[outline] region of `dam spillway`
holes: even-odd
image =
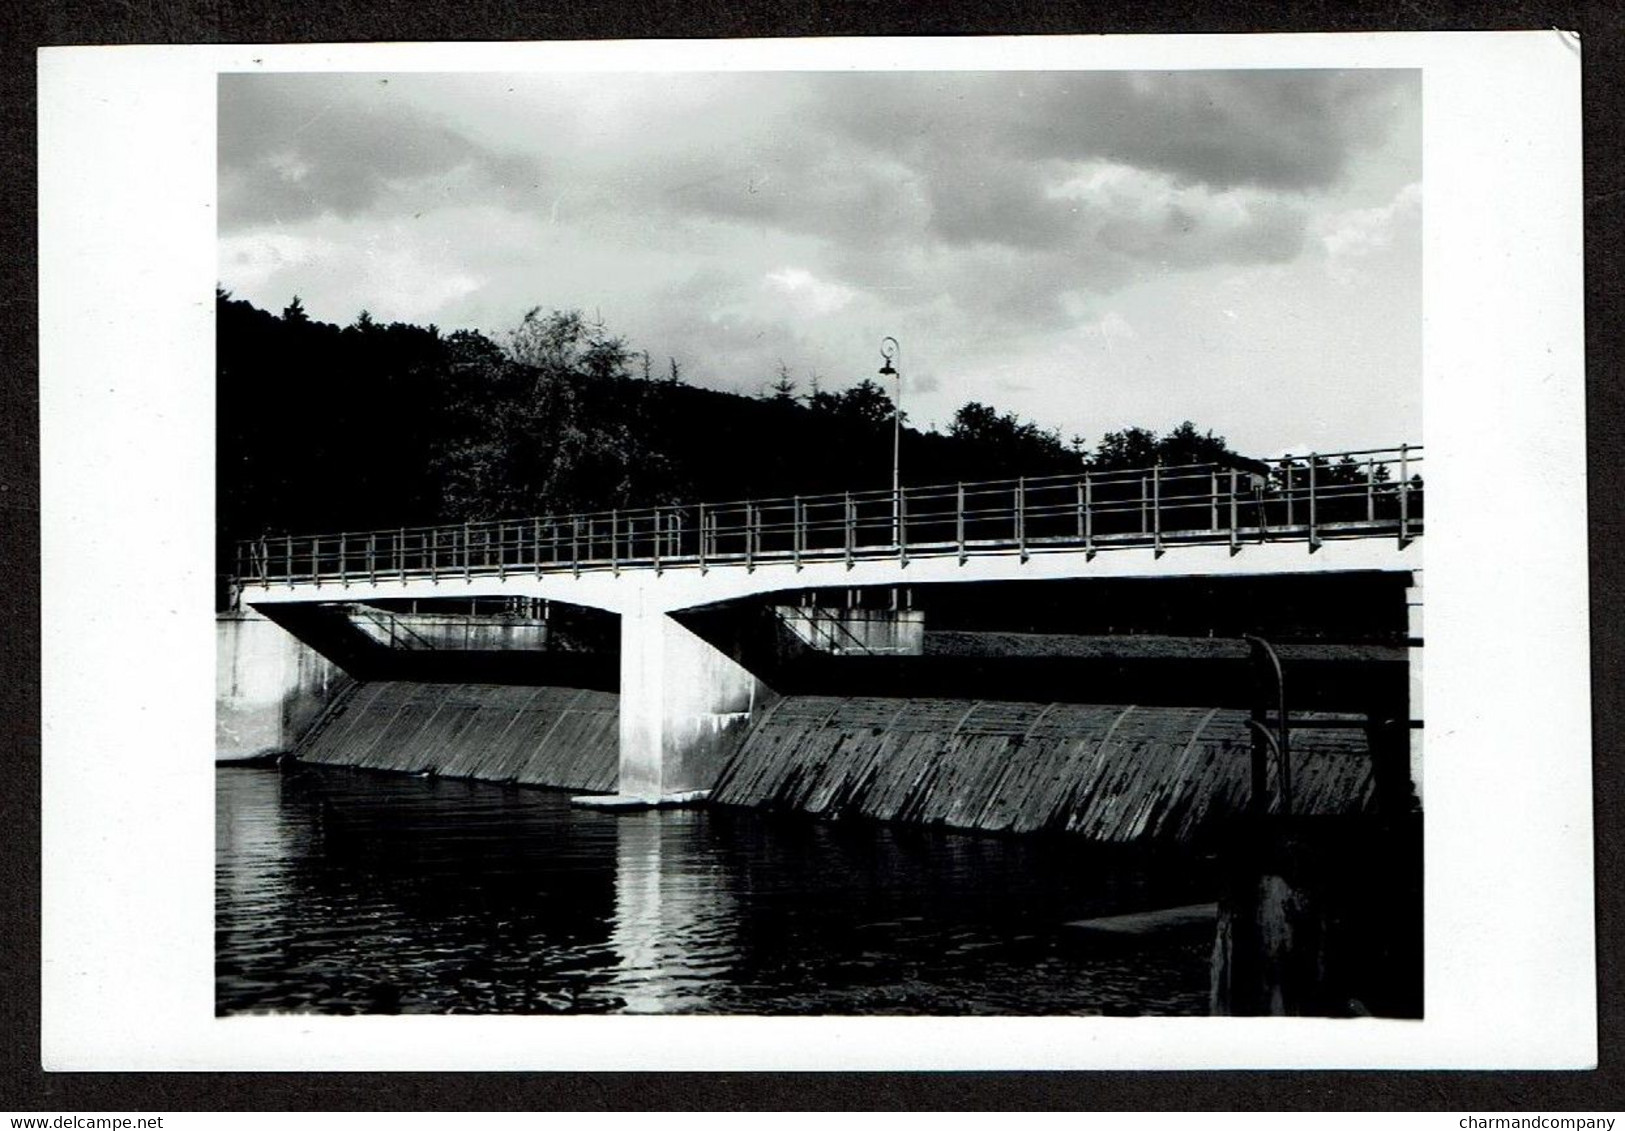
[[[328,714],[297,747],[295,756],[307,762],[601,792],[612,792],[616,785],[619,695],[587,689],[488,684],[382,681],[360,685]]]
[[[798,812],[819,817],[857,817],[980,832],[1062,831],[1107,844],[1183,844],[1199,842],[1249,805],[1251,740],[1247,712],[1225,708],[797,695],[783,698],[752,725],[711,791],[712,804]],[[306,738],[295,753],[306,762],[607,793],[616,789],[618,697],[612,692],[553,687],[385,681],[357,686]],[[1369,808],[1375,791],[1366,737],[1360,728],[1308,728],[1293,733],[1294,810],[1304,814],[1351,814]]]
[[[1220,822],[1245,811],[1249,801],[1252,739],[1245,710],[1215,708],[992,701],[795,697],[781,701],[749,734],[711,794],[714,803],[785,809],[826,817],[858,816],[985,832],[1063,831],[1106,843],[1191,843],[1204,839]],[[1364,733],[1356,728],[1304,728],[1293,735],[1294,810],[1303,814],[1351,813],[1365,810],[1373,801],[1374,781]]]

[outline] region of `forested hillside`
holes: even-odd
[[[689,386],[673,362],[660,363],[575,312],[531,313],[499,341],[476,332],[377,322],[364,312],[346,328],[309,319],[296,299],[278,316],[217,293],[219,529],[221,543],[264,533],[332,531],[690,501],[759,498],[890,486],[893,403],[873,379],[800,397],[785,372],[759,398]],[[1140,427],[1109,432],[1093,447],[973,401],[960,408],[946,432],[903,428],[901,465],[905,484],[945,482],[1212,459],[1225,455],[1225,440],[1187,424],[1162,437]]]

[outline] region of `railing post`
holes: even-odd
[[[662,571],[662,541],[664,537],[664,530],[662,529],[660,509],[656,507],[653,512],[652,523],[652,553],[653,567],[658,577]]]
[[[896,502],[897,526],[896,532],[897,538],[897,553],[900,566],[907,566],[907,527],[906,492],[904,488],[898,487]]]
[[[576,515],[571,515],[571,563],[573,575],[578,578],[580,574],[580,552],[579,547],[580,517]]]
[[[270,582],[269,549],[267,540],[263,535],[259,540],[259,565],[262,582],[267,588]]]
[[[1028,560],[1026,537],[1025,507],[1026,502],[1025,491],[1025,477],[1018,477],[1016,490],[1015,509],[1016,538],[1018,546],[1019,560],[1024,563]]]
[[[289,587],[293,589],[293,578],[294,574],[293,563],[293,540],[290,534],[286,539],[286,570]]]
[[[1230,468],[1229,514],[1229,546],[1232,554],[1236,553],[1238,546],[1238,502],[1237,497],[1239,476],[1236,468]]]
[[[793,560],[795,567],[798,571],[802,568],[801,557],[803,546],[803,527],[802,504],[799,496],[794,496],[792,502],[792,540]]]
[[[497,565],[499,581],[505,578],[506,558],[505,529],[505,523],[499,521],[497,528]]]
[[[703,502],[698,507],[698,529],[697,533],[698,563],[702,574],[706,572],[707,566],[707,554],[708,528],[706,506]]]
[[[1141,528],[1140,532],[1142,536],[1149,532],[1149,526],[1147,510],[1147,503],[1148,493],[1146,476],[1140,475],[1140,506]]]
[[[1153,542],[1154,554],[1160,555],[1162,551],[1161,535],[1162,521],[1160,488],[1161,484],[1160,473],[1160,464],[1155,464],[1152,469],[1152,504]]]
[[[1401,444],[1400,449],[1399,517],[1399,544],[1401,548],[1408,544],[1408,497],[1409,491],[1408,446]]]
[[[466,519],[463,525],[462,544],[462,554],[465,582],[471,579],[472,562],[471,547],[471,521]]]
[[[1308,485],[1308,545],[1311,552],[1318,548],[1319,542],[1317,531],[1317,490],[1316,455],[1312,451],[1309,456]]]
[[[753,506],[748,500],[744,505],[745,509],[744,522],[745,556],[745,562],[748,573],[754,570],[753,554]]]
[[[338,561],[340,582],[343,587],[348,588],[347,534],[341,531],[338,541]]]
[[[894,483],[892,504],[893,516],[893,527],[894,545],[901,558],[901,549],[903,538],[902,525],[902,489],[900,483]]]
[[[377,580],[376,557],[376,533],[369,533],[366,554],[369,583],[375,585]]]
[[[1095,553],[1093,538],[1093,510],[1092,473],[1085,471],[1083,483],[1084,511],[1084,540],[1087,558],[1091,560]]]
[[[612,508],[611,514],[610,537],[610,559],[613,574],[617,576],[620,573],[618,547],[619,525],[618,510]]]
[[[1366,480],[1367,523],[1375,523],[1375,482],[1374,477],[1375,465],[1374,456],[1368,456]]]
[[[533,561],[532,565],[536,576],[540,577],[542,573],[542,560],[541,545],[542,519],[538,517],[533,520],[533,542],[532,547]]]
[[[1210,531],[1217,532],[1219,528],[1219,482],[1216,470],[1210,470]]]
[[[849,571],[853,566],[855,531],[855,514],[850,492],[844,492],[843,497],[844,502],[843,515],[843,539],[845,554],[845,563]]]
[[[1293,525],[1294,517],[1293,499],[1294,485],[1293,468],[1289,454],[1282,461],[1285,483],[1286,525],[1289,529]]]
[[[967,561],[966,538],[965,491],[963,482],[956,483],[956,538],[959,564],[963,565]]]

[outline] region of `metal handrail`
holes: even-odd
[[[1268,462],[1206,463],[1075,473],[833,494],[687,504],[328,534],[265,536],[237,544],[237,581],[242,585],[353,583],[591,570],[664,569],[734,564],[795,563],[894,557],[905,566],[911,556],[1020,553],[1150,547],[1159,553],[1181,545],[1227,544],[1234,554],[1250,542],[1304,541],[1312,552],[1328,539],[1393,536],[1406,545],[1422,531],[1421,447],[1405,447],[1311,454]]]

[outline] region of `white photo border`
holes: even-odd
[[[1583,1068],[1597,1063],[1585,467],[1579,42],[1566,32],[449,44],[45,48],[39,53],[42,615],[42,1063],[47,1070],[678,1070],[1354,1068]],[[219,1017],[214,1016],[213,641],[215,130],[217,74],[262,71],[1233,69],[1283,67],[1417,67],[1423,72],[1424,404],[1428,466],[1425,823],[1425,1018],[1420,1021],[1195,1018]]]

